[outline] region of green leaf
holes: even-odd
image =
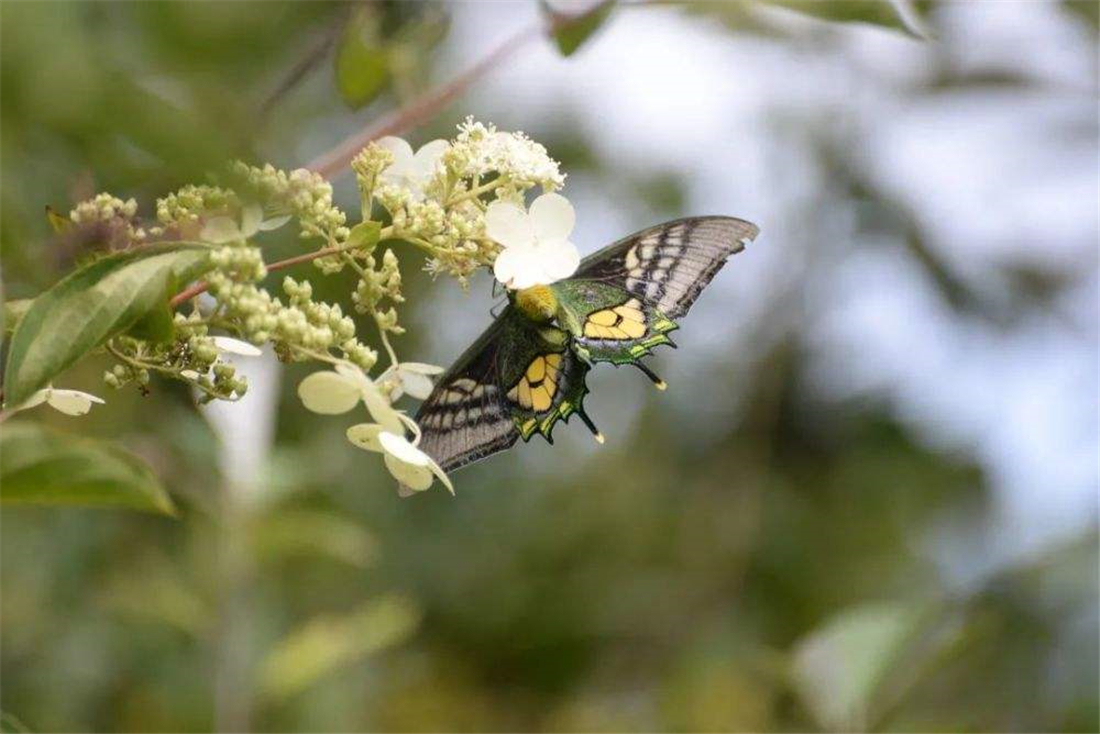
[[[414,632],[420,622],[421,611],[410,599],[397,594],[390,594],[367,603],[346,616],[328,616],[316,618],[283,639],[264,661],[262,673],[263,689],[267,695],[278,698],[289,696],[304,690],[325,675],[352,664],[368,655],[403,642]]]
[[[0,468],[0,502],[10,504],[76,505],[125,508],[174,515],[174,506],[165,489],[143,461],[114,444],[72,435],[28,422],[14,422],[0,428],[0,454],[4,455]]]
[[[2,317],[4,334],[8,334],[13,332],[32,305],[34,299],[16,299],[4,303]]]
[[[381,223],[376,221],[369,220],[360,223],[351,229],[349,236],[345,244],[349,247],[355,247],[362,248],[364,252],[370,252],[380,239]]]
[[[568,15],[555,11],[544,2],[543,8],[553,22],[551,32],[561,54],[567,57],[576,52],[606,21],[614,6],[616,0],[604,0],[595,4],[592,8],[577,15]]]
[[[910,0],[762,0],[763,2],[787,8],[825,21],[852,23],[863,23],[888,28],[921,38],[926,36],[925,31],[920,27],[927,14],[929,2],[914,2]]]
[[[875,697],[884,677],[912,639],[923,617],[919,610],[898,604],[867,604],[848,609],[797,643],[794,654],[793,680],[796,690],[806,707],[823,728],[839,731],[865,731],[871,721]]]
[[[171,284],[193,280],[209,267],[208,248],[194,243],[168,243],[147,246],[102,258],[78,270],[35,299],[12,336],[4,380],[5,403],[10,406],[17,406],[90,351],[117,334],[124,332],[155,309],[165,309]]]
[[[145,314],[138,319],[125,333],[129,336],[154,343],[163,343],[171,341],[175,336],[176,329],[173,310],[169,302],[171,296],[179,290],[178,282],[173,273],[168,275],[165,290],[165,297],[158,302]]]
[[[163,343],[173,340],[175,333],[175,326],[173,312],[166,299],[163,304],[155,307],[137,321],[126,333],[135,338],[155,343]]]
[[[374,99],[385,89],[390,77],[388,53],[381,35],[380,17],[373,7],[363,6],[354,14],[345,28],[335,56],[335,70],[337,87],[344,101],[353,109],[363,107]]]

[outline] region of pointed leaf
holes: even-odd
[[[190,281],[209,268],[208,248],[194,243],[169,243],[146,246],[105,257],[78,270],[35,299],[13,334],[4,379],[5,403],[17,406],[90,351],[117,334],[124,332],[155,309],[165,309],[172,283]]]
[[[369,220],[358,224],[351,229],[350,233],[345,245],[349,247],[359,247],[364,249],[364,252],[370,252],[379,240],[381,229],[381,223],[377,221]]]
[[[166,491],[149,467],[140,459],[114,444],[56,431],[31,422],[14,422],[0,427],[0,453],[4,457],[0,467],[0,502],[7,504],[75,505],[126,508],[172,515],[174,506]]]

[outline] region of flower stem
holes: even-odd
[[[363,245],[345,246],[329,247],[277,261],[265,266],[268,272],[277,271],[298,264],[311,261],[323,257],[339,254],[360,248]],[[170,308],[177,308],[182,304],[206,291],[210,285],[205,281],[198,281],[174,296],[169,302]],[[379,238],[384,239],[392,237],[393,227],[389,226],[381,230]]]

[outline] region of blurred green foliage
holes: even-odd
[[[3,510],[0,697],[5,729],[43,731],[370,730],[982,730],[1097,730],[1096,533],[970,586],[952,585],[918,546],[944,520],[974,524],[996,512],[989,482],[973,457],[932,449],[884,402],[824,402],[809,388],[802,334],[792,333],[756,364],[720,359],[709,368],[714,385],[746,385],[744,403],[716,390],[712,415],[689,418],[648,396],[633,424],[616,427],[619,440],[577,467],[534,470],[511,455],[462,473],[458,500],[440,493],[398,502],[381,467],[348,447],[339,422],[305,412],[292,394],[303,367],[286,370],[273,454],[250,499],[235,498],[218,470],[218,441],[183,391],[158,385],[150,399],[125,391],[78,423],[80,433],[117,439],[150,462],[178,502],[180,519],[103,511],[9,508]],[[43,215],[104,188],[147,203],[172,186],[199,180],[229,156],[291,165],[437,78],[431,52],[446,31],[446,9],[432,4],[198,3],[0,3],[0,155],[3,161],[0,237],[5,297],[31,297],[56,281],[82,255],[55,239]],[[564,119],[547,142],[568,171],[583,170],[613,193],[642,202],[653,218],[683,214],[684,183],[674,174],[634,180],[611,166]],[[821,151],[841,184],[835,194],[890,209],[888,195],[846,175],[841,152]],[[365,17],[401,44],[382,52],[358,25]],[[72,383],[92,389],[102,368],[93,360],[72,370]],[[683,430],[688,420],[706,425],[705,441]],[[34,415],[35,420],[74,429],[64,416]],[[410,272],[410,291],[438,287]],[[427,344],[415,331],[407,340],[410,355]]]

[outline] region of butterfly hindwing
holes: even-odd
[[[659,225],[634,234],[584,259],[572,280],[591,280],[621,287],[671,320],[685,315],[699,294],[724,264],[729,256],[742,250],[747,242],[755,239],[759,231],[756,225],[741,219],[715,216],[681,219]]]
[[[573,348],[585,359],[592,362],[632,363],[660,344],[672,344],[666,334],[679,327],[654,307],[620,286],[593,280],[568,280],[553,285],[566,325],[573,335]]]
[[[536,325],[510,306],[441,379],[415,417],[422,431],[420,448],[434,458],[444,471],[450,471],[510,447],[520,438],[527,440],[537,432],[549,439],[557,421],[580,409],[586,389],[584,378],[589,367],[567,348],[566,333],[554,327]]]

